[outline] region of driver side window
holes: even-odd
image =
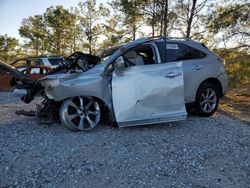
[[[151,45],[143,45],[136,48],[130,50],[124,54],[124,58],[126,67],[135,66],[145,65],[150,64],[155,64],[155,55],[153,49]]]

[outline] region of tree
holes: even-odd
[[[100,20],[104,17],[108,15],[109,11],[103,4],[97,5],[96,0],[88,0],[85,2],[79,2],[78,7],[78,11],[79,15],[78,16],[80,23],[80,28],[81,30],[84,34],[82,38],[82,42],[84,43],[83,47],[88,49],[88,53],[91,54],[96,51],[96,47],[98,40],[98,39],[104,31],[103,30],[103,24]]]
[[[43,15],[39,15],[31,16],[27,19],[24,19],[21,26],[19,30],[20,35],[28,40],[28,46],[30,46],[31,50],[34,50],[37,56],[42,54],[47,53],[55,55],[64,55],[72,49],[72,42],[74,45],[74,40],[75,34],[74,30],[76,23],[76,18],[75,14],[69,12],[69,10],[65,9],[61,6],[55,6],[57,7],[50,6]]]
[[[192,28],[194,28],[198,22],[201,16],[201,12],[207,3],[207,0],[197,1],[199,0],[178,0],[175,8],[178,18],[178,22],[176,22],[177,27],[173,28],[176,30],[180,31],[182,35],[186,37],[187,38],[192,38],[197,33],[193,33],[191,36],[191,32]]]
[[[9,62],[7,61],[12,60],[15,55],[15,53],[14,53],[18,45],[18,40],[16,38],[10,37],[9,36],[5,34],[6,35],[0,35],[0,59],[1,59],[5,62]]]
[[[103,50],[112,46],[118,45],[129,41],[129,39],[130,38],[126,37],[126,29],[122,28],[121,15],[117,14],[115,14],[111,16],[110,17],[107,21],[104,26],[104,30],[103,34],[105,35],[105,38],[102,43],[100,48],[102,48],[99,50]]]
[[[220,40],[224,42],[224,46],[227,48],[227,44],[233,45],[235,50],[236,49],[245,49],[249,50],[250,46],[250,21],[249,17],[250,7],[250,3],[233,3],[231,4],[217,7],[208,17],[208,22],[207,27],[209,31],[210,32],[214,35],[218,33],[220,33],[222,39]]]
[[[25,38],[29,39],[29,45],[31,48],[31,49],[35,51],[36,56],[43,53],[44,51],[43,47],[44,45],[44,40],[45,36],[44,29],[44,21],[42,16],[40,15],[34,15],[36,16],[31,16],[27,19],[23,19],[21,26],[19,30],[19,35],[20,33],[21,37],[25,37]]]
[[[143,3],[142,8],[143,14],[145,15],[145,19],[148,24],[151,28],[152,32],[151,34],[154,38],[155,34],[156,21],[156,16],[158,7],[156,1],[157,0],[147,0]]]
[[[145,2],[145,0],[114,0],[112,3],[113,7],[118,10],[123,14],[123,23],[127,30],[127,34],[132,35],[132,40],[135,40],[138,32],[142,25],[144,25],[143,21],[143,17],[142,8]]]
[[[164,17],[163,21],[164,20],[163,22],[164,24],[163,30],[164,36],[167,36],[168,20],[168,0],[165,0],[163,4],[164,6],[164,15],[163,13]]]
[[[43,28],[45,33],[46,41],[44,44],[50,53],[59,55],[65,54],[69,51],[70,51],[72,40],[73,42],[74,34],[75,34],[74,29],[76,22],[76,16],[72,13],[69,12],[69,10],[63,8],[63,6],[58,6],[54,7],[49,7],[43,15],[44,19],[44,26]]]
[[[151,27],[152,33],[149,34],[152,36],[161,35],[167,36],[171,33],[173,25],[176,21],[177,15],[171,5],[173,2],[169,0],[145,0],[143,5],[142,8],[143,17],[145,17],[146,23]]]

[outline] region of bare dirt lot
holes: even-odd
[[[15,110],[28,109],[34,109],[35,103],[30,105],[24,104],[12,96],[9,103],[7,93],[0,93],[0,187],[108,187],[250,187],[250,123],[227,115],[221,109],[211,118],[202,118],[193,116],[184,121],[172,123],[125,128],[117,128],[103,125],[92,131],[86,132],[71,132],[66,128],[57,124],[46,127],[38,123],[35,117],[16,116]]]

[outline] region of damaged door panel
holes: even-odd
[[[122,76],[113,73],[112,86],[112,97],[115,114],[118,125],[122,127],[135,125],[166,122],[171,121],[182,120],[186,118],[186,113],[184,99],[184,88],[183,81],[182,62],[175,62],[177,63],[165,64],[157,64],[129,67],[124,69],[124,73]]]

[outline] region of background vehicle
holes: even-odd
[[[60,62],[65,58],[61,56],[49,56],[47,57],[31,57],[20,59],[18,59],[11,63],[10,65],[15,67],[19,66],[30,65],[34,65],[47,66],[54,67],[52,68],[59,66]]]
[[[15,69],[21,72],[25,75],[33,80],[37,80],[47,75],[49,71],[53,70],[51,69],[53,68],[49,66],[35,65],[25,65],[21,66],[15,67],[17,68]],[[0,83],[1,83],[0,87],[0,91],[9,91],[12,87],[10,84],[10,82],[13,76],[8,72],[0,72]]]
[[[63,57],[57,56],[53,56],[49,57],[41,57],[33,58],[29,57],[29,58],[18,59],[10,64],[14,67],[19,71],[22,72],[29,77],[30,77],[35,80],[39,79],[45,76],[48,72],[54,68],[58,67],[60,62],[63,60]],[[0,83],[1,83],[0,87],[0,91],[8,91],[11,89],[11,85],[9,84],[12,77],[12,75],[7,72],[0,72]]]

